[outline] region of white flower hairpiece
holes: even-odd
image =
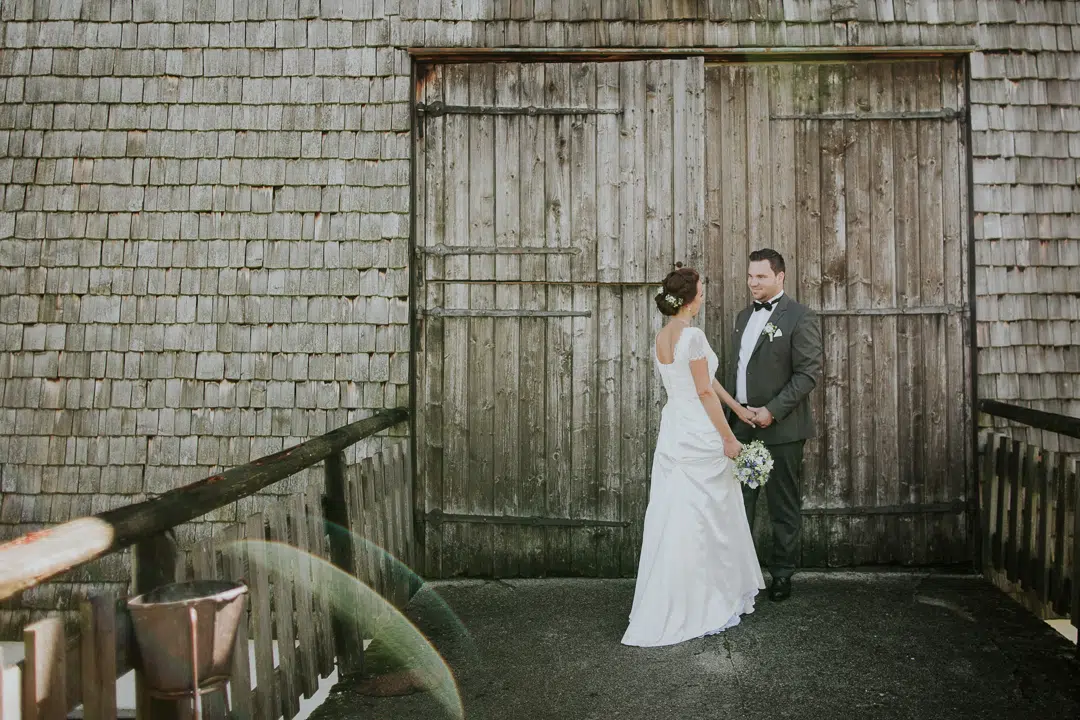
[[[671,306],[676,308],[680,307],[683,303],[682,299],[677,297],[670,294],[665,295],[665,299]]]

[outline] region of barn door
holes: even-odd
[[[732,280],[711,294],[710,335],[728,339],[735,314],[750,300],[743,280],[749,249],[774,246],[787,257],[787,291],[821,314],[825,360],[823,381],[812,397],[819,437],[807,445],[804,475],[803,564],[811,566],[869,563],[931,563],[969,560],[967,521],[971,462],[970,331],[966,158],[962,65],[951,59],[892,63],[731,65],[707,68],[707,144],[708,218],[707,269],[714,282]],[[762,512],[755,535],[764,558],[772,541]]]
[[[676,262],[701,264],[704,203],[704,63],[700,59],[618,63],[484,64],[430,66],[420,71],[416,91],[416,301],[420,326],[417,353],[417,471],[424,498],[426,575],[534,576],[544,574],[620,575],[635,572],[649,468],[663,395],[652,362],[652,339],[661,322],[652,300],[657,284]]]

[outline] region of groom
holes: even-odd
[[[759,439],[765,444],[774,460],[774,466],[765,486],[774,539],[769,569],[773,579],[769,594],[771,600],[780,601],[790,597],[792,577],[798,556],[801,519],[800,479],[805,441],[815,433],[808,397],[818,382],[823,364],[823,348],[818,318],[814,312],[784,293],[785,263],[781,254],[771,248],[753,251],[749,256],[748,283],[754,302],[737,316],[731,350],[738,353],[734,376],[727,387],[735,387],[735,399],[747,408],[740,423],[732,419],[731,424],[737,438],[744,443]],[[751,529],[754,523],[757,499],[760,490],[743,486],[744,501]]]

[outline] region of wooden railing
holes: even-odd
[[[1074,627],[1080,628],[1080,487],[1076,460],[1000,434],[992,430],[984,430],[980,439],[979,480],[981,520],[981,563],[984,574],[1042,617],[1068,617]],[[980,404],[981,411],[992,416],[1006,418],[1042,430],[1080,437],[1080,420],[985,399]]]
[[[291,718],[299,711],[299,697],[312,697],[320,681],[336,669],[343,677],[363,671],[363,642],[356,613],[380,611],[371,603],[331,603],[312,579],[312,563],[327,562],[362,581],[395,607],[402,608],[418,585],[410,570],[416,558],[411,465],[405,443],[390,443],[381,452],[349,467],[344,450],[358,442],[408,419],[405,409],[385,411],[283,451],[142,502],[73,521],[0,545],[0,600],[101,557],[133,545],[133,592],[137,595],[182,578],[242,580],[248,587],[248,616],[238,632],[229,688],[234,717]],[[80,632],[68,639],[59,617],[47,617],[24,630],[25,659],[4,669],[0,682],[0,720],[61,718],[81,703],[86,720],[116,718],[116,678],[136,669],[138,717],[167,720],[182,714],[181,704],[150,700],[141,682],[140,662],[124,598],[96,596],[80,602]],[[175,548],[171,529],[255,493],[320,462],[325,462],[325,478],[186,549]],[[292,547],[288,554],[266,553],[266,544],[238,540],[271,541]],[[204,717],[224,717],[226,708],[203,705]],[[255,668],[249,667],[249,637],[254,641]],[[16,687],[21,696],[16,702],[8,695]]]

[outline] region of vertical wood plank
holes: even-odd
[[[309,567],[311,581],[313,585],[314,620],[318,639],[317,658],[319,674],[323,678],[327,677],[334,671],[335,659],[334,636],[331,612],[331,598],[325,588],[314,586],[322,576],[313,562]],[[305,502],[311,555],[324,561],[330,562],[326,523],[324,517],[321,488],[318,483],[310,483],[305,492]],[[348,518],[348,495],[343,493],[342,512]],[[341,569],[349,575],[354,575],[354,561]],[[350,561],[352,556],[351,547],[351,538],[347,538],[350,546]],[[414,488],[410,487],[410,500]]]
[[[424,513],[443,509],[443,452],[443,380],[444,324],[442,318],[426,316],[421,319],[423,325],[419,388],[422,409],[417,418],[418,465],[417,476],[423,488]],[[424,118],[422,145],[424,149],[423,235],[416,243],[423,248],[443,243],[445,231],[444,190],[445,118]],[[441,308],[444,304],[444,291],[441,283],[426,280],[441,280],[444,276],[444,260],[436,256],[427,256],[419,262],[424,276],[422,302],[425,308]],[[434,577],[443,577],[441,566],[442,548],[442,528],[432,523],[424,523],[424,572]],[[430,73],[423,87],[425,103],[444,101],[444,66],[435,66]],[[361,532],[354,526],[353,532]]]
[[[1053,452],[1041,450],[1037,470],[1035,495],[1037,499],[1037,508],[1035,533],[1036,537],[1033,580],[1033,586],[1041,602],[1045,604],[1049,599],[1049,585],[1050,565],[1049,548],[1052,514],[1052,504],[1049,497],[1050,476],[1055,458]]]
[[[24,657],[22,680],[22,717],[27,720],[63,720],[67,717],[66,696],[66,641],[62,621],[57,617],[47,617],[28,626],[23,631]]]
[[[366,456],[346,467],[345,478],[349,521],[351,533],[349,539],[353,547],[353,566],[346,571],[355,577],[364,588],[352,583],[340,590],[348,596],[347,602],[338,597],[333,606],[333,620],[336,624],[334,645],[337,650],[337,664],[339,675],[362,673],[364,664],[363,635],[366,620],[372,612],[371,601],[371,573],[369,569],[373,551],[369,539],[371,532],[370,520],[366,511],[367,497],[366,480],[371,456]],[[427,552],[441,547],[441,528],[432,526],[425,539],[440,538],[437,548],[426,547]]]
[[[377,514],[378,500],[376,494],[376,456],[369,456],[361,459],[358,479],[358,496],[361,503],[362,525],[364,529],[363,542],[364,551],[358,569],[357,575],[374,594],[379,594],[379,559],[380,555],[379,536],[379,526]],[[366,625],[377,611],[375,605],[364,607]],[[443,557],[442,566],[450,573],[455,571],[452,565]],[[443,527],[443,534],[449,538],[453,527]],[[444,551],[453,541],[452,537],[444,545]]]
[[[948,375],[946,326],[942,316],[927,316],[921,321],[923,378],[921,403],[925,413],[926,443],[920,446],[924,458],[925,502],[948,501],[947,455],[949,431],[947,424]],[[939,306],[945,304],[943,234],[943,206],[941,121],[918,121],[919,210],[920,305]],[[938,109],[941,103],[941,80],[938,62],[917,64],[918,103],[921,108]],[[942,523],[948,520],[948,516],[924,517],[926,525],[924,540],[928,561],[940,563],[948,533],[943,532]]]
[[[872,319],[873,374],[876,380],[871,411],[873,415],[874,457],[873,471],[876,478],[873,496],[873,503],[883,506],[900,504],[900,457],[898,417],[897,319],[894,315]],[[871,253],[870,303],[873,308],[895,308],[897,301],[897,282],[893,151],[893,124],[888,121],[870,121],[869,127],[871,207],[870,211]],[[893,110],[893,77],[891,63],[873,65],[869,80],[869,104],[873,111]],[[875,554],[879,563],[899,560],[891,543],[899,535],[896,516],[885,516],[876,523],[877,538]]]
[[[942,169],[942,222],[943,264],[947,277],[944,286],[946,306],[968,308],[967,312],[950,314],[945,318],[946,366],[945,424],[948,430],[946,451],[945,492],[949,499],[972,496],[971,477],[972,469],[970,391],[972,375],[965,324],[970,317],[968,297],[968,227],[966,174],[967,152],[963,144],[962,123],[958,120],[941,121]],[[941,61],[942,108],[957,110],[964,105],[964,80],[960,62],[951,58]],[[968,537],[968,523],[957,522],[951,531],[949,561],[967,558],[965,550],[975,539]]]
[[[415,591],[419,589],[418,583],[421,577],[418,563],[417,540],[417,509],[413,500],[415,491],[415,473],[410,452],[405,452],[403,460],[403,470],[405,477],[405,481],[409,488],[405,497],[409,502],[406,519],[406,531],[407,563],[411,571],[409,580],[410,584],[410,598]]]
[[[552,116],[545,121],[546,144],[547,248],[554,249],[571,247],[593,257],[596,266],[612,265],[612,248],[617,266],[618,246],[606,246],[601,234],[613,232],[597,223],[596,213],[600,203],[609,201],[612,188],[606,196],[597,188],[578,191],[583,182],[599,183],[595,134],[599,123],[608,119],[600,116],[590,124],[581,124],[572,118]],[[570,517],[572,485],[583,480],[574,472],[575,446],[588,447],[587,435],[595,432],[593,420],[580,417],[580,411],[592,402],[592,384],[586,377],[575,372],[575,355],[587,350],[592,335],[577,337],[578,328],[588,327],[591,318],[551,318],[547,324],[545,351],[547,356],[546,399],[548,406],[545,434],[548,459],[547,512],[551,517]],[[590,102],[589,93],[579,84],[588,76],[575,66],[553,63],[545,66],[544,105],[557,107]],[[572,568],[573,540],[571,528],[550,527],[546,531],[546,570],[555,574],[565,574]],[[596,269],[587,269],[567,256],[549,255],[548,279],[562,283],[577,277],[598,277]],[[559,312],[575,309],[577,287],[553,286],[548,289],[548,307]]]
[[[875,435],[873,405],[866,400],[876,396],[873,319],[864,315],[848,319],[848,396],[850,463],[848,482],[851,486],[852,503],[856,506],[872,506],[876,499],[879,473],[874,458],[880,438]],[[849,122],[845,130],[845,189],[847,257],[846,262],[846,292],[848,309],[865,310],[872,306],[873,248],[871,198],[871,143],[869,122]],[[881,531],[877,517],[853,516],[848,530],[852,547],[851,561],[857,565],[875,562],[876,539]],[[848,78],[845,107],[853,111],[870,104],[870,72],[866,63],[854,66]]]
[[[293,581],[295,614],[295,629],[298,645],[300,684],[305,698],[311,698],[318,689],[318,670],[316,656],[317,644],[314,621],[313,586],[311,580],[311,543],[308,536],[308,523],[303,494],[295,493],[288,497],[287,516],[290,548],[289,555],[295,556]]]
[[[273,617],[278,654],[280,712],[289,720],[299,712],[299,697],[300,693],[299,670],[296,654],[296,639],[294,626],[293,577],[293,563],[288,560],[285,553],[279,552],[273,554],[269,563],[274,605]],[[269,530],[269,542],[288,545],[289,540],[284,509],[280,505],[274,504],[269,506],[266,512]]]
[[[623,249],[627,238],[621,234],[622,220],[620,213],[620,116],[613,114],[597,116],[596,125],[596,208],[594,220],[597,247],[596,254],[596,277],[598,282],[617,282],[624,280],[625,264],[637,264],[637,259],[632,257],[632,247]],[[625,72],[625,63],[601,63],[597,65],[597,107],[610,109],[621,108],[624,113],[631,111],[622,99],[620,78]],[[548,103],[554,105],[558,100],[549,94]]]
[[[1054,540],[1053,565],[1051,573],[1051,594],[1054,612],[1064,615],[1068,610],[1069,601],[1066,580],[1069,571],[1066,562],[1066,541],[1068,536],[1067,513],[1069,484],[1066,466],[1063,456],[1057,455],[1058,462],[1054,469],[1052,480],[1052,493],[1054,505]]]
[[[658,385],[654,364],[656,323],[660,315],[651,299],[656,292],[649,288],[640,293],[626,287],[620,292],[601,291],[601,313],[606,322],[609,313],[621,316],[612,320],[610,338],[603,338],[599,370],[600,378],[611,378],[602,390],[601,414],[606,416],[608,403],[640,408],[647,402],[652,415],[647,418],[643,412],[620,412],[617,407],[605,421],[611,434],[622,432],[621,457],[602,447],[600,456],[602,487],[621,487],[621,519],[629,524],[624,532],[621,549],[621,574],[633,577],[639,563],[645,512],[652,489],[651,466],[659,419],[654,407],[664,401],[663,391]],[[613,355],[611,344],[621,341],[621,357]],[[621,375],[607,375],[608,368],[615,369],[621,363]]]
[[[628,524],[621,533],[613,533],[618,545],[613,548],[622,576],[635,575],[640,548],[641,526],[649,483],[646,448],[654,439],[648,437],[648,420],[644,412],[620,412],[620,407],[647,407],[652,341],[646,337],[644,313],[654,312],[651,297],[656,291],[655,284],[639,295],[649,298],[645,304],[633,308],[639,297],[629,288],[603,287],[598,289],[595,366],[590,369],[590,376],[595,378],[597,398],[596,413],[597,425],[595,469],[599,485],[599,510],[603,518],[617,517]],[[632,282],[659,282],[664,275],[653,274],[647,266],[649,236],[644,212],[647,177],[642,176],[646,161],[646,125],[649,121],[647,63],[621,63],[619,84],[620,102],[624,110],[619,141],[619,170],[623,185],[620,197],[621,237],[624,244],[622,276]],[[575,530],[575,563],[583,574],[591,574],[594,565],[607,566],[609,546],[603,542],[596,547],[598,555],[594,560],[588,530]],[[645,341],[640,347],[634,338]]]
[[[1007,466],[1008,517],[1007,521],[1005,565],[1008,580],[1013,583],[1018,580],[1019,521],[1020,517],[1019,509],[1022,459],[1026,450],[1026,443],[1019,441],[1012,441]]]
[[[645,90],[646,112],[645,143],[647,270],[651,282],[660,282],[674,267],[673,208],[673,135],[675,131],[673,116],[674,71],[679,61],[646,62]],[[648,372],[647,376],[646,431],[642,437],[626,433],[624,425],[623,453],[624,491],[628,497],[628,504],[640,508],[641,515],[629,520],[636,526],[642,522],[647,496],[645,479],[652,462],[662,409],[666,395],[658,372]],[[623,293],[623,347],[653,348],[656,336],[663,327],[664,317],[651,309],[640,293],[629,292]],[[643,452],[645,457],[644,470],[639,476],[631,471],[631,459]],[[639,539],[634,534],[629,541],[639,546]],[[627,305],[627,301],[641,304],[633,309]]]
[[[822,309],[822,274],[821,163],[820,122],[815,119],[795,121],[795,154],[796,231],[798,239],[795,255],[799,270],[793,284],[799,301],[816,310]],[[818,436],[808,441],[804,449],[803,486],[802,490],[804,507],[811,509],[827,507],[828,497],[826,492],[824,456],[825,432],[819,432]],[[828,559],[828,520],[824,515],[810,515],[803,518],[801,563],[805,566],[824,566]],[[820,74],[815,64],[800,64],[793,67],[794,109],[798,114],[820,113]],[[812,416],[816,427],[824,428],[824,390],[819,386],[812,394],[810,400]]]
[[[672,203],[672,237],[673,259],[690,267],[695,267],[690,261],[687,232],[688,224],[686,199],[689,188],[687,175],[688,141],[686,130],[688,111],[687,62],[683,61],[672,62],[671,87],[671,138],[673,169],[671,176],[670,198]]]
[[[468,404],[468,436],[469,464],[468,479],[469,513],[489,516],[494,508],[493,486],[495,403],[493,380],[495,359],[494,319],[489,317],[469,318]],[[469,118],[470,147],[469,172],[470,202],[469,245],[489,248],[495,246],[495,166],[497,153],[493,116],[477,115]],[[493,531],[489,525],[471,526],[469,571],[471,575],[490,575],[492,571]],[[495,99],[495,65],[475,64],[469,67],[469,98],[472,105],[491,106]],[[470,288],[470,307],[483,310],[496,308],[494,285],[474,283]],[[476,255],[470,258],[470,273],[473,280],[495,278],[494,256]],[[392,547],[395,556],[400,556],[400,547]],[[399,518],[394,515],[394,529]]]
[[[452,513],[468,513],[469,444],[468,439],[470,346],[468,340],[469,318],[444,318],[443,409],[445,453],[444,460],[444,511]],[[461,247],[469,245],[470,181],[469,115],[448,115],[445,120],[445,158],[443,183],[446,193],[446,245]],[[461,574],[468,563],[468,538],[471,528],[457,523],[443,524],[442,551],[444,573]],[[444,94],[448,104],[467,105],[469,101],[468,65],[446,66]],[[445,287],[445,308],[468,308],[470,299],[467,284],[453,283]],[[448,280],[468,280],[470,256],[458,255],[445,258],[445,273]],[[381,548],[381,522],[376,527],[375,544]],[[375,579],[379,594],[384,594],[381,573]],[[381,494],[376,489],[376,503],[381,502]],[[447,561],[454,563],[452,569],[446,566]]]
[[[747,216],[748,201],[746,98],[746,82],[747,70],[743,65],[722,66],[721,75],[720,112],[723,131],[720,157],[726,164],[726,180],[721,193],[724,223],[724,249],[726,256],[726,276],[733,278],[723,289],[723,336],[725,351],[724,377],[734,379],[739,349],[730,344],[736,315],[748,302],[748,293],[745,281],[748,263]]]
[[[365,463],[365,470],[370,469],[365,487],[365,498],[369,531],[368,539],[371,544],[371,552],[369,560],[369,567],[372,588],[384,599],[387,595],[387,569],[386,462],[385,450],[372,455],[370,464]],[[459,570],[465,567],[469,557],[462,553],[452,559]],[[463,533],[458,547],[464,550],[466,540]],[[460,532],[462,528],[459,524],[455,529]]]
[[[404,609],[411,596],[410,590],[411,586],[410,572],[408,560],[408,545],[409,519],[411,515],[409,484],[407,476],[407,467],[408,449],[404,443],[398,443],[392,448],[394,467],[394,501],[395,561],[394,566],[395,604],[399,609]],[[487,550],[486,560],[490,568],[493,549],[489,546]],[[492,533],[488,533],[489,543]]]
[[[764,210],[771,212],[771,246],[784,256],[786,266],[785,281],[786,289],[799,300],[804,300],[798,293],[800,280],[799,255],[797,246],[796,181],[795,126],[792,120],[768,120],[769,174],[772,178],[771,197]],[[790,64],[778,64],[767,67],[768,95],[768,112],[773,115],[792,115],[795,111],[795,66]]]
[[[673,222],[672,173],[673,155],[672,78],[674,62],[651,60],[645,63],[646,110],[645,115],[645,210],[647,242],[646,276],[653,281],[659,281],[674,268]]]
[[[329,561],[345,573],[354,574],[357,563],[357,551],[363,552],[363,548],[358,548],[354,539],[354,533],[359,534],[363,530],[356,525],[356,503],[349,480],[349,470],[344,452],[327,458],[325,462],[326,520],[329,525]],[[362,668],[362,649],[357,646],[355,635],[355,622],[343,611],[335,608],[329,629],[331,643],[329,654],[332,662],[335,655],[343,675],[360,672]]]
[[[275,720],[278,716],[281,703],[274,665],[272,617],[271,617],[269,572],[266,546],[265,515],[256,512],[245,521],[245,536],[250,542],[247,546],[246,560],[249,571],[249,586],[255,653],[256,686],[253,692],[256,716],[264,720]]]
[[[748,211],[747,237],[750,251],[774,246],[774,235],[772,223],[773,183],[771,156],[772,152],[769,113],[770,86],[769,79],[769,67],[762,65],[749,65],[746,72],[746,99]]]
[[[234,716],[251,718],[255,717],[251,687],[251,675],[249,651],[249,623],[251,611],[251,583],[245,569],[242,555],[233,544],[242,537],[244,527],[238,523],[224,529],[219,536],[217,545],[222,551],[222,578],[244,583],[248,588],[248,593],[245,599],[245,607],[235,638],[229,685],[230,709]]]
[[[598,161],[597,146],[598,116],[594,114],[570,116],[568,164],[571,194],[569,226],[574,245],[580,252],[571,258],[571,278],[576,282],[589,282],[597,280],[601,260],[597,240],[599,229],[596,222]],[[596,108],[600,65],[595,63],[574,63],[569,66],[569,103],[571,107]],[[561,134],[556,138],[548,138],[549,142],[559,142],[565,136]],[[551,65],[545,65],[545,71],[556,71]]]
[[[493,479],[494,515],[517,515],[520,502],[521,486],[519,472],[519,422],[518,367],[520,352],[520,319],[500,318],[495,326],[494,377],[495,416],[500,419],[495,425]],[[496,210],[495,215],[496,245],[502,247],[520,246],[520,199],[521,119],[511,116],[496,116],[495,121],[495,146],[501,149],[495,167]],[[517,575],[517,553],[522,541],[522,529],[508,525],[496,525],[494,529],[494,573],[498,578]],[[498,106],[515,107],[520,104],[520,73],[517,64],[506,64],[497,68],[495,101]],[[500,282],[496,288],[496,305],[503,310],[521,308],[521,287],[516,283]],[[496,258],[496,276],[499,280],[520,279],[520,259],[510,254]],[[561,81],[568,99],[568,71],[551,76],[553,84]]]
[[[116,689],[117,665],[116,603],[113,597],[105,595],[94,595],[80,602],[80,662],[83,714],[84,720],[115,720],[117,711]]]
[[[961,288],[960,292],[966,312],[954,324],[954,334],[962,349],[963,385],[964,401],[958,404],[964,408],[971,407],[971,401],[974,395],[974,378],[977,371],[969,338],[976,333],[973,314],[975,309],[969,306],[971,275],[974,271],[970,264],[970,248],[975,239],[971,237],[972,226],[970,222],[969,193],[970,183],[974,181],[968,174],[968,160],[971,150],[968,144],[968,134],[960,129],[958,124],[957,160],[959,184],[957,191],[958,199],[956,213],[959,218],[961,277]],[[970,102],[967,92],[966,63],[956,60],[956,86],[957,106],[966,108]],[[976,414],[965,410],[962,414],[961,422],[964,440],[971,437]],[[972,443],[963,440],[965,467],[974,467],[974,460]]]
[[[1067,499],[1072,516],[1071,569],[1071,592],[1070,596],[1072,625],[1080,630],[1080,470],[1076,461],[1072,460],[1068,471],[1069,483]]]
[[[705,119],[704,168],[705,173],[704,182],[706,193],[703,259],[702,272],[708,284],[706,295],[706,307],[702,326],[711,345],[721,360],[721,371],[729,339],[724,333],[724,317],[736,310],[723,304],[729,284],[736,282],[742,271],[725,266],[725,243],[727,239],[724,232],[722,196],[730,163],[722,156],[723,127],[722,123],[723,81],[720,66],[711,65],[705,68],[705,83],[703,115]],[[729,379],[721,372],[723,384],[727,385]]]
[[[518,357],[519,433],[517,440],[520,447],[521,512],[526,516],[541,517],[545,511],[548,475],[548,459],[546,455],[546,369],[544,353],[536,350],[546,346],[547,319],[540,317],[525,317],[520,320],[520,352]],[[545,185],[546,129],[543,118],[526,116],[521,119],[521,151],[520,230],[522,245],[529,247],[544,247],[547,242],[546,230]],[[528,310],[548,310],[547,288],[538,282],[546,278],[546,258],[542,255],[522,257],[522,307]],[[523,543],[520,547],[519,574],[528,577],[536,576],[543,571],[546,537],[543,527],[522,527]],[[545,67],[542,63],[521,66],[521,101],[524,105],[543,106],[545,95]],[[571,102],[577,102],[575,90],[592,88],[593,98],[595,91],[595,71],[583,71],[571,67]],[[572,260],[572,271],[587,272],[588,262],[595,264],[595,244],[592,249],[582,246],[582,253]],[[571,163],[576,151],[571,149]]]
[[[383,454],[385,459],[384,469],[386,477],[385,482],[386,493],[384,499],[387,533],[386,557],[388,561],[387,572],[387,599],[395,608],[400,608],[401,588],[399,566],[401,535],[401,505],[400,448],[397,444],[384,448]],[[474,543],[482,537],[478,532],[473,535]],[[490,547],[485,558],[490,563]],[[480,549],[474,544],[473,551],[475,555]]]
[[[1035,477],[1037,469],[1036,449],[1035,445],[1028,445],[1021,464],[1021,511],[1018,561],[1018,573],[1021,586],[1026,590],[1033,590],[1034,582],[1033,551],[1035,526],[1034,521],[1035,489]]]
[[[588,517],[589,500],[595,491],[595,518],[606,520],[619,520],[623,478],[617,473],[621,443],[620,431],[619,378],[622,367],[617,354],[621,336],[616,308],[618,291],[612,288],[575,288],[575,309],[587,309],[593,316],[574,320],[574,383],[585,390],[573,396],[575,431],[573,442],[573,517]],[[637,149],[624,147],[627,135],[639,132],[640,98],[645,90],[640,83],[642,76],[626,63],[603,63],[598,66],[597,106],[601,108],[622,108],[625,116],[598,115],[597,130],[597,210],[598,258],[610,257],[610,262],[598,266],[598,280],[616,283],[641,272],[643,256],[638,257],[640,234],[629,237],[619,235],[627,220],[619,214],[630,210],[621,204],[634,185],[620,192],[619,183],[634,165]],[[619,576],[623,533],[616,528],[571,529],[574,572],[586,575]]]
[[[427,278],[428,264],[425,253],[431,209],[428,204],[431,187],[428,176],[429,154],[429,126],[434,124],[427,118],[414,114],[412,119],[411,144],[413,156],[410,169],[414,186],[410,203],[413,207],[412,240],[408,264],[411,275],[413,312],[410,321],[413,325],[410,340],[413,365],[412,411],[411,448],[410,456],[415,458],[416,476],[413,488],[416,494],[412,502],[421,515],[426,504],[425,482],[428,465],[429,406],[427,392],[429,366],[425,333],[429,318],[425,317],[429,290]],[[429,78],[441,70],[436,67],[428,67],[422,74],[419,67],[415,66],[411,75],[413,103],[427,102]],[[422,549],[425,538],[421,535],[417,540]],[[409,17],[407,8],[402,7],[402,16]]]
[[[648,266],[648,250],[645,219],[647,174],[645,172],[646,128],[649,118],[647,103],[645,68],[647,63],[619,63],[620,79],[619,83],[620,105],[623,109],[621,120],[618,162],[619,166],[619,237],[621,243],[626,243],[622,254],[621,271],[623,282],[658,282],[661,278],[656,276],[656,270]]]
[[[985,575],[992,567],[992,558],[991,547],[996,531],[994,524],[996,517],[994,513],[993,506],[996,500],[996,461],[997,457],[995,441],[995,435],[988,431],[984,435],[979,457],[980,467],[979,471],[980,493],[979,491],[981,522],[981,556],[980,569]]]
[[[821,132],[822,281],[824,310],[841,310],[848,308],[847,291],[847,188],[845,171],[848,137],[843,121],[822,121]],[[822,323],[824,342],[824,375],[826,454],[825,464],[827,508],[850,508],[852,501],[850,479],[850,418],[848,412],[849,385],[847,316],[823,316]],[[845,91],[849,81],[850,67],[824,64],[821,68],[822,111],[834,113],[846,110]],[[850,565],[853,557],[850,541],[850,516],[838,515],[829,519],[829,565]]]
[[[898,321],[899,424],[900,472],[900,498],[904,503],[919,504],[925,500],[922,485],[925,474],[925,463],[921,449],[927,445],[925,405],[921,390],[923,381],[920,317],[900,317]],[[918,134],[918,120],[894,121],[893,140],[894,146],[893,165],[895,184],[895,225],[898,301],[899,307],[908,308],[920,306],[920,218]],[[895,110],[910,111],[917,108],[917,77],[910,63],[898,63],[893,66],[893,87]],[[900,545],[897,549],[901,563],[917,562],[917,548],[924,545],[923,518],[902,518],[897,529]]]
[[[685,237],[684,263],[704,273],[705,211],[705,141],[705,69],[704,58],[696,57],[678,62],[686,66],[684,94],[685,106],[682,123],[677,123],[675,132],[686,139],[684,155],[676,155],[675,175],[685,172],[685,186],[683,191],[675,195],[675,200],[683,205],[685,214],[683,233]],[[703,308],[703,312],[707,312],[707,303]]]
[[[995,468],[996,486],[995,519],[994,525],[996,536],[993,546],[994,568],[998,571],[1002,571],[1005,567],[1005,561],[1007,543],[1006,508],[1008,499],[1007,488],[1009,453],[1009,440],[1005,437],[1000,435],[997,439],[998,444],[996,454]]]
[[[591,348],[594,334],[575,336],[575,324],[584,331],[590,324],[591,318],[550,318],[547,323],[545,350],[547,360],[545,429],[547,465],[545,516],[559,518],[569,517],[571,506],[571,488],[574,480],[587,483],[591,487],[596,487],[595,472],[586,477],[574,475],[574,445],[579,445],[586,451],[595,447],[595,418],[590,416],[585,424],[577,422],[579,412],[592,411],[593,389],[588,378],[574,375],[575,344],[580,343],[587,350]],[[549,526],[546,530],[546,544],[543,573],[562,574],[570,570],[572,563],[572,540],[570,528]],[[549,308],[558,312],[579,309],[595,313],[586,291],[567,286],[554,286],[548,289]]]

